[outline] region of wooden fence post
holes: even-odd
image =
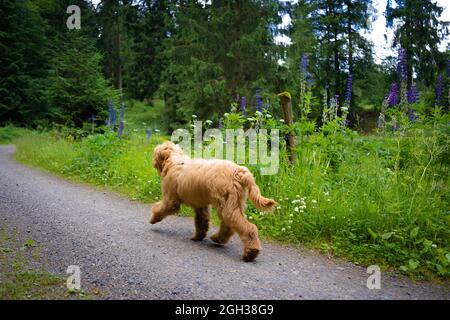
[[[293,112],[292,105],[291,96],[289,92],[285,91],[277,95],[280,97],[283,115],[284,120],[286,125],[290,126],[294,124],[293,117]],[[294,134],[288,133],[286,137],[287,148],[290,162],[292,165],[295,161],[296,157],[295,147],[296,145],[296,138]]]

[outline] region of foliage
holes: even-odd
[[[297,148],[297,159],[294,165],[288,165],[284,142],[282,143],[279,174],[271,176],[261,176],[257,166],[250,166],[264,195],[274,198],[281,204],[274,214],[262,214],[250,205],[247,215],[249,219],[258,225],[263,236],[283,241],[305,244],[333,254],[345,256],[352,261],[364,264],[379,264],[385,268],[392,268],[418,278],[448,277],[450,270],[450,260],[448,203],[448,176],[450,159],[449,144],[448,114],[437,108],[430,118],[421,117],[413,123],[406,119],[402,130],[388,131],[383,135],[361,136],[345,127],[340,117],[330,120],[317,132],[310,132],[301,139]],[[76,143],[69,137],[63,138],[47,133],[20,138],[16,142],[19,149],[17,158],[21,161],[42,167],[55,173],[122,191],[136,199],[152,202],[160,198],[159,179],[156,172],[151,166],[151,153],[154,146],[162,138],[155,134],[151,136],[151,143],[147,143],[143,132],[119,138],[113,133],[89,136]],[[254,127],[259,122],[260,128],[277,128],[285,132],[292,130],[266,112],[243,117],[238,110],[225,115],[223,131],[227,126]]]

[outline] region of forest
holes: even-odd
[[[134,200],[153,202],[161,197],[158,176],[150,166],[153,147],[179,128],[189,128],[195,120],[203,120],[209,126],[222,130],[233,128],[279,129],[284,137],[295,136],[295,145],[282,138],[280,156],[281,165],[277,176],[258,175],[258,167],[249,165],[264,193],[276,199],[280,205],[275,214],[265,216],[250,205],[247,217],[257,225],[263,237],[303,245],[365,265],[378,263],[385,269],[424,279],[443,279],[450,274],[449,148],[450,66],[449,22],[440,18],[445,8],[430,0],[388,0],[383,12],[377,12],[372,0],[303,0],[293,1],[261,0],[104,0],[93,2],[85,0],[0,0],[0,142],[17,144],[17,160],[68,178],[118,190]],[[374,43],[363,34],[372,32],[372,24],[382,16],[386,19],[385,30],[394,32],[390,56],[377,57]],[[70,30],[67,25],[69,5],[78,5],[81,13],[81,28]],[[292,121],[287,124],[282,106],[283,98],[287,96],[292,107]],[[283,23],[284,16],[289,16],[291,23]],[[278,41],[280,37],[290,38],[289,42]]]

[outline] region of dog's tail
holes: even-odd
[[[263,197],[260,192],[260,190],[253,177],[249,170],[245,167],[241,167],[235,171],[235,176],[244,188],[248,190],[248,195],[253,204],[259,209],[263,211],[273,211],[274,207],[277,203],[275,200]]]

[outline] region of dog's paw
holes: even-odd
[[[260,251],[261,250],[255,249],[245,249],[243,257],[243,260],[246,262],[251,262],[255,260],[255,259],[258,255]]]
[[[214,242],[219,244],[223,244],[223,240],[222,242],[221,240],[218,235],[219,234],[215,234],[211,236],[210,239]]]
[[[195,235],[190,238],[192,241],[197,241],[195,242],[199,241],[201,241],[206,237],[204,236],[199,236]]]

